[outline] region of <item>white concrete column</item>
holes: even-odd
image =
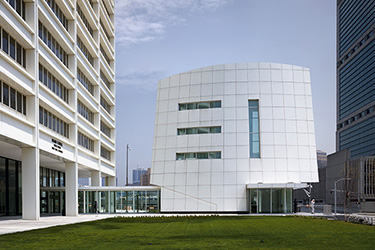
[[[65,188],[66,192],[66,215],[69,216],[78,216],[78,164],[76,163],[66,163],[65,166],[65,175],[66,181],[65,179],[66,184]]]
[[[101,172],[99,171],[93,171],[95,170],[91,171],[91,186],[101,186]]]
[[[39,150],[35,148],[22,148],[22,218],[30,220],[39,220],[40,216],[40,191],[39,182],[40,178],[39,173]]]
[[[107,179],[107,186],[116,186],[116,178],[112,176],[108,176]]]

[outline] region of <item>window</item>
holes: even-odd
[[[102,146],[101,147],[101,156],[106,159],[110,161],[111,159],[111,152]]]
[[[94,141],[85,135],[80,132],[78,132],[78,144],[83,147],[93,152],[94,152]]]
[[[2,49],[7,55],[8,53],[8,40],[9,42],[8,38],[9,40],[8,36],[9,37],[7,32],[4,30],[2,30]]]
[[[15,60],[16,59],[15,54],[16,56],[15,47],[16,49],[15,44],[16,44],[15,40],[11,37],[10,38],[10,51],[9,55]]]
[[[111,114],[111,107],[109,103],[101,96],[100,99],[100,103],[103,108],[110,114]]]
[[[1,27],[0,28],[0,32],[1,40],[0,38],[1,44],[1,49],[13,59],[23,67],[26,68],[26,50],[11,36]]]
[[[45,0],[58,19],[62,25],[63,25],[66,30],[67,32],[68,30],[68,21],[63,13],[57,4],[58,1],[54,0]]]
[[[89,91],[92,96],[94,96],[94,87],[93,85],[87,78],[80,69],[77,68],[77,78],[80,83]]]
[[[111,65],[110,62],[110,60],[107,54],[102,46],[100,44],[100,50],[105,59],[109,66]]]
[[[186,160],[203,159],[221,159],[221,152],[190,152],[188,153],[176,153],[176,160]]]
[[[94,60],[92,56],[87,48],[83,43],[81,39],[77,36],[77,45],[79,49],[80,49],[83,54],[87,59],[92,66],[94,67]]]
[[[258,100],[249,100],[248,105],[249,103],[249,129],[250,149],[250,158],[260,158],[260,146],[259,125],[259,111]]]
[[[190,128],[181,128],[177,129],[177,134],[179,135],[196,134],[208,134],[217,133],[221,133],[221,127],[219,126],[215,126],[217,127],[208,127]]]
[[[15,11],[25,20],[25,4],[24,0],[6,0]]]
[[[16,90],[14,88],[10,87],[10,106],[12,109],[16,109]]]
[[[68,55],[65,51],[52,35],[51,35],[43,24],[39,21],[39,25],[38,23],[39,29],[39,36],[43,41],[50,49],[61,62],[67,67],[68,67]]]
[[[22,113],[22,99],[23,101],[22,96],[22,94],[18,92],[17,93],[17,99],[16,97],[17,103],[17,111],[21,113]]]
[[[100,20],[100,24],[103,29],[106,36],[108,40],[109,41],[110,41],[110,37],[111,37],[108,33],[104,24],[103,23],[101,17]]]
[[[69,124],[68,124],[59,118],[54,115],[54,114],[58,113],[54,111],[52,112],[48,111],[42,107],[40,105],[39,110],[39,123],[50,129],[67,138],[69,138]]]
[[[91,110],[87,109],[89,108],[87,107],[80,101],[78,101],[77,105],[78,113],[80,114],[87,120],[91,123],[94,124],[94,115],[91,111]]]
[[[111,130],[106,124],[101,121],[100,125],[100,129],[103,133],[109,137],[111,137]]]
[[[64,187],[64,183],[65,175],[64,173],[59,171],[46,168],[42,167],[40,167],[40,187]]]
[[[54,93],[64,101],[69,104],[69,91],[61,82],[57,80],[57,78],[45,68],[40,64],[39,65],[39,81],[41,82],[46,86]]]
[[[78,4],[78,1],[77,4],[77,12],[85,26],[92,37],[93,37],[93,30],[89,22],[85,16],[82,10]]]
[[[4,82],[0,81],[0,100],[4,105],[8,106],[22,114],[26,115],[26,96],[23,95],[15,89],[11,87],[7,84]]]
[[[105,84],[108,88],[110,91],[111,87],[110,89],[110,83],[108,79],[101,70],[100,75],[100,77]]]
[[[189,103],[185,103],[179,104],[179,110],[185,110],[200,109],[217,108],[221,108],[221,101],[210,101],[212,102],[207,102]]]
[[[3,83],[3,98],[2,100],[3,104],[7,105],[8,107],[9,105],[9,86],[5,83]]]

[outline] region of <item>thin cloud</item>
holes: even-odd
[[[127,87],[127,88],[144,92],[156,91],[157,87],[158,80],[164,78],[166,73],[165,70],[157,69],[154,70],[142,71],[136,71],[124,72],[123,71],[121,75],[116,75],[116,84]]]
[[[148,42],[162,37],[167,27],[179,24],[187,21],[188,15],[197,11],[201,12],[214,10],[222,6],[230,0],[116,0],[115,9],[116,7],[116,43],[120,45],[128,45],[145,42]]]

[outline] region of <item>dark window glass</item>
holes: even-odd
[[[179,110],[184,110],[201,109],[218,108],[222,107],[221,106],[221,101],[213,101],[211,102],[207,102],[191,103],[179,104]]]
[[[52,129],[52,116],[50,112],[47,112],[48,120],[48,128]]]
[[[46,74],[47,76],[47,84],[48,88],[52,89],[53,84],[52,86],[51,72],[50,74],[47,70],[48,73]]]
[[[196,109],[196,103],[190,103],[188,104],[187,105],[187,109]]]
[[[185,154],[183,153],[177,153],[176,156],[176,160],[185,160]]]
[[[40,106],[39,108],[39,123],[42,124],[43,124],[43,110]]]
[[[12,109],[16,109],[16,91],[15,89],[11,87],[10,90],[10,106]]]
[[[22,94],[18,92],[17,93],[17,111],[21,113],[22,113]]]
[[[39,63],[39,81],[43,82],[43,68]]]
[[[48,37],[47,44],[49,48],[51,48],[52,38],[51,34],[49,33],[48,32]]]
[[[7,84],[3,83],[3,103],[8,106],[9,106],[9,86]]]
[[[17,42],[17,61],[21,66],[22,64],[22,48]]]
[[[8,33],[4,30],[2,32],[3,34],[2,45],[2,49],[7,55],[9,51],[8,45],[8,41],[9,37]]]
[[[40,38],[43,39],[43,27],[40,21],[38,24],[38,33]]]
[[[16,0],[16,12],[20,15],[22,16],[21,10],[22,6],[21,4],[21,0]]]
[[[206,109],[210,108],[210,103],[202,102],[204,103],[198,103],[198,109]]]
[[[221,133],[221,127],[211,127],[210,129],[210,133]]]
[[[186,135],[186,129],[178,129],[178,135]]]
[[[213,108],[221,108],[221,101],[214,101],[216,102],[211,102],[210,107]]]
[[[197,153],[197,159],[208,159],[208,153]]]
[[[23,61],[22,65],[25,69],[26,67],[26,50],[22,48],[23,54]]]
[[[185,158],[188,159],[196,159],[196,153],[185,153]]]
[[[48,119],[47,110],[44,110],[44,123],[43,121],[44,126],[48,127]]]
[[[26,101],[26,96],[23,96],[23,114],[26,115],[26,104],[27,106]]]
[[[210,133],[210,128],[208,127],[201,127],[203,128],[198,128],[198,134],[206,134]]]
[[[221,152],[210,152],[209,155],[209,159],[221,159]]]
[[[179,110],[186,110],[187,109],[187,105],[185,104],[179,104]]]

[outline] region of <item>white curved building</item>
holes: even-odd
[[[159,81],[158,87],[154,137],[151,183],[161,186],[161,212],[234,212],[267,213],[287,213],[292,211],[292,189],[304,187],[309,182],[318,182],[314,125],[309,69],[291,65],[271,63],[237,63],[210,66],[174,75]]]

